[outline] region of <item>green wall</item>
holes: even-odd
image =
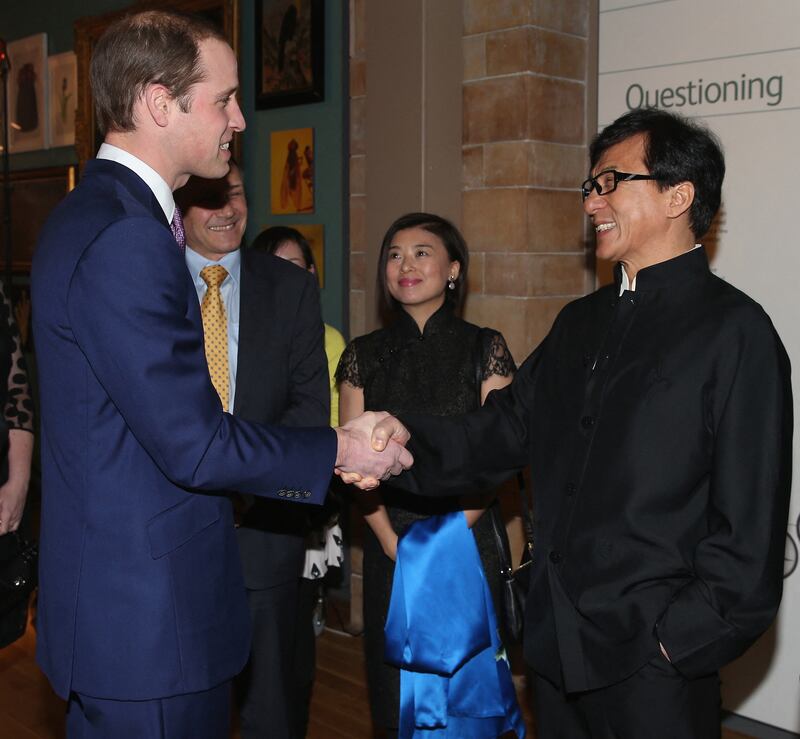
[[[255,15],[256,0],[240,0],[240,79],[242,87],[241,101],[248,126],[244,136],[245,181],[249,199],[248,239],[252,239],[265,225],[290,225],[296,223],[323,224],[325,228],[325,286],[322,291],[323,315],[326,321],[343,331],[346,325],[345,313],[347,181],[346,116],[348,110],[346,29],[347,7],[343,0],[325,0],[325,98],[322,102],[269,110],[255,110]],[[270,214],[270,131],[314,127],[315,185],[315,210],[313,214],[275,216]]]
[[[323,102],[271,110],[255,111],[255,0],[240,0],[240,59],[241,103],[248,125],[243,137],[243,161],[249,204],[248,238],[253,238],[266,224],[321,223],[325,228],[325,287],[322,291],[323,319],[341,330],[346,326],[346,298],[347,161],[346,135],[347,113],[347,7],[343,0],[325,0],[325,98]],[[271,216],[269,212],[270,193],[269,174],[269,143],[271,130],[313,127],[315,136],[315,213],[292,216]],[[131,5],[128,0],[0,0],[0,35],[6,42],[44,31],[48,36],[48,53],[52,55],[73,49],[73,23],[77,18],[105,13]],[[76,159],[73,147],[62,148],[11,155],[11,170],[20,170],[74,163]]]

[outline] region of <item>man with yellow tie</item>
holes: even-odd
[[[240,248],[247,220],[247,205],[241,169],[232,161],[230,171],[224,179],[211,180],[194,177],[174,195],[183,215],[186,238],[185,259],[200,302],[210,376],[226,410],[249,421],[287,426],[322,426],[329,420],[329,385],[318,289],[311,274],[265,252]],[[293,728],[293,675],[299,580],[304,562],[305,507],[251,497],[234,499],[239,515],[237,534],[252,623],[252,643],[248,665],[236,680],[242,739],[289,739],[303,730]]]

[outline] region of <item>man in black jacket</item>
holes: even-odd
[[[710,739],[720,734],[718,669],[744,652],[773,621],[781,597],[783,554],[790,491],[792,414],[789,359],[768,317],[757,303],[710,272],[705,250],[695,242],[706,233],[720,202],[725,159],[710,132],[671,113],[639,109],[623,116],[600,133],[591,146],[591,176],[583,183],[584,209],[596,231],[598,258],[616,261],[616,282],[564,307],[544,341],[523,365],[509,388],[493,393],[482,410],[456,420],[405,418],[416,464],[398,483],[420,494],[446,494],[468,482],[489,484],[530,462],[535,508],[535,555],[526,609],[525,654],[536,679],[538,737],[639,739],[645,737]],[[379,424],[376,436],[382,439],[400,429],[396,420]]]
[[[310,274],[272,255],[240,248],[246,226],[247,206],[241,169],[233,162],[226,178],[217,181],[194,178],[174,195],[184,214],[187,265],[202,303],[206,287],[201,275],[205,266],[222,265],[228,273],[220,288],[226,311],[230,398],[227,411],[251,421],[289,426],[324,426],[330,422],[329,383],[318,287]],[[299,580],[304,562],[306,512],[288,503],[236,496],[233,501],[240,515],[237,534],[252,623],[252,643],[248,665],[236,681],[240,712],[240,728],[243,739],[289,739],[294,736],[292,707],[296,699],[292,692]]]

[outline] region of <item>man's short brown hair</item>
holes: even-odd
[[[200,42],[211,37],[228,43],[221,31],[210,23],[201,18],[176,12],[152,10],[126,16],[109,26],[96,45],[91,59],[91,83],[99,130],[104,134],[110,131],[125,132],[135,130],[134,105],[149,84],[162,84],[185,113],[191,108],[191,87],[203,79],[204,72],[200,64]]]

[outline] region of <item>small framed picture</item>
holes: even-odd
[[[41,169],[12,171],[9,178],[12,185],[10,209],[11,217],[12,270],[17,273],[26,273],[30,271],[33,254],[40,230],[52,211],[75,185],[75,166],[58,166]],[[3,202],[0,198],[0,216],[5,216]]]
[[[47,148],[48,108],[47,84],[48,80],[47,55],[47,37],[44,32],[8,43],[7,49],[11,67],[8,89],[9,119],[9,148],[11,153],[16,153]]]
[[[276,108],[324,100],[324,0],[256,0],[256,109]]]
[[[77,103],[77,66],[75,53],[71,51],[48,57],[49,87],[49,103],[50,123],[49,127],[50,147],[70,146],[75,143],[75,118]]]
[[[271,132],[270,157],[271,213],[276,214],[310,213],[314,211],[314,128],[302,128]]]

